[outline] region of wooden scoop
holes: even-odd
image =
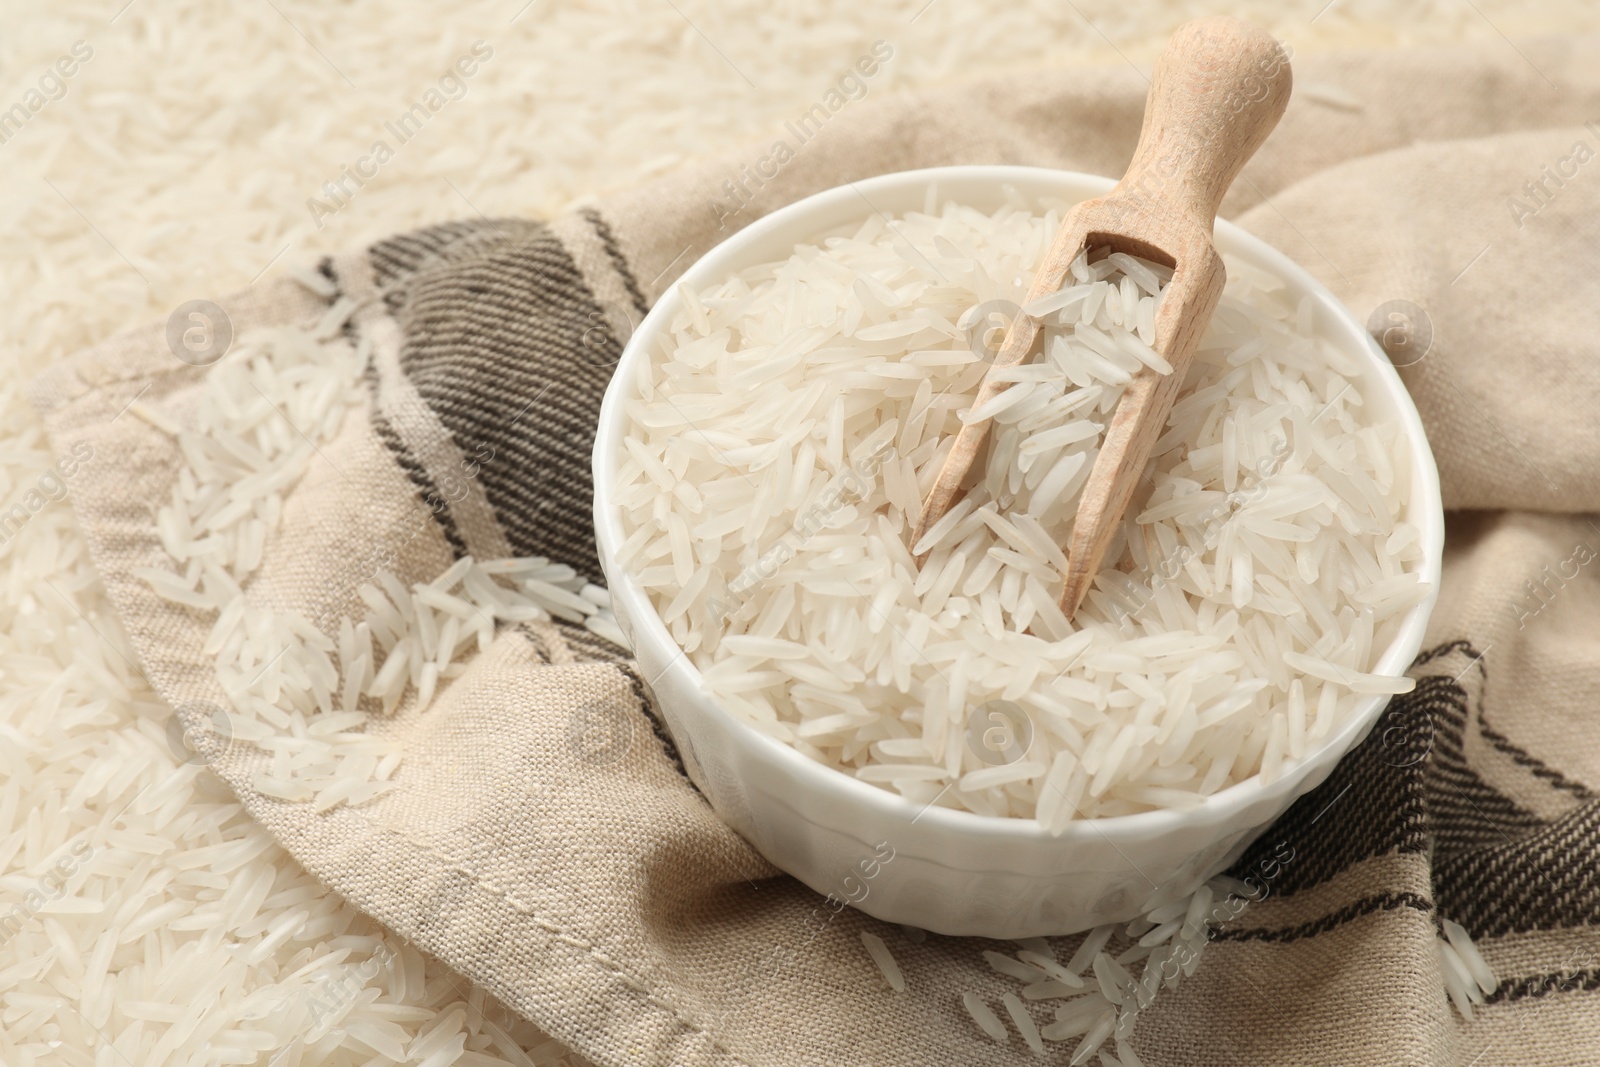
[[[1165,424],[1193,354],[1220,297],[1225,281],[1224,265],[1212,242],[1214,221],[1220,202],[1239,170],[1270,133],[1286,107],[1292,87],[1286,49],[1262,29],[1233,17],[1208,17],[1186,23],[1174,34],[1155,66],[1137,149],[1123,178],[1108,195],[1079,204],[1067,214],[1026,298],[1030,303],[1059,290],[1073,260],[1087,247],[1130,253],[1175,268],[1155,320],[1155,350],[1174,368],[1168,376],[1143,368],[1124,390],[1084,489],[1067,551],[1068,571],[1060,607],[1070,619],[1093,580]],[[990,419],[963,425],[924,506],[911,542],[914,547],[953,504],[985,440]],[[1018,313],[978,391],[974,406],[987,402],[1008,384],[992,380],[994,371],[1019,364],[1031,350],[1040,324]]]

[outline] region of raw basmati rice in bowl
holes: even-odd
[[[1166,267],[1123,255],[1082,257],[1061,292],[1022,310],[1043,322],[1042,340],[999,397],[973,410],[979,380],[1066,207],[1110,187],[1106,179],[1028,168],[964,167],[890,175],[816,195],[759,221],[712,250],[663,297],[628,343],[602,410],[595,459],[597,532],[615,608],[693,778],[723,816],[781,868],[878,916],[945,932],[1009,937],[1063,933],[1149,911],[1212,875],[1370,729],[1418,647],[1437,583],[1442,527],[1437,480],[1417,416],[1395,374],[1348,312],[1290,261],[1225,222],[1216,229],[1230,279],[1123,531],[1085,604],[1070,623],[1057,607],[1070,522],[1105,426],[1130,376],[1170,370],[1150,347]],[[967,496],[917,546],[908,543],[918,508],[963,418],[996,420]]]

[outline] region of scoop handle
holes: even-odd
[[[1234,17],[1214,16],[1189,21],[1177,30],[1156,62],[1138,145],[1124,178],[1107,200],[1130,199],[1153,216],[1176,210],[1211,227],[1223,196],[1241,169],[1272,131],[1288,104],[1292,83],[1288,48],[1258,26]]]

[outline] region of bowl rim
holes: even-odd
[[[649,358],[649,345],[680,306],[679,283],[701,284],[747,265],[736,262],[775,231],[850,197],[863,201],[863,214],[876,209],[869,193],[949,181],[1060,183],[1063,198],[1099,195],[1115,186],[1114,178],[1048,167],[977,164],[895,171],[819,191],[761,216],[708,250],[665,289],[625,344],[603,398],[593,452],[594,504],[597,544],[611,596],[621,601],[634,626],[633,641],[653,643],[672,652],[666,666],[647,681],[652,687],[672,673],[696,696],[696,706],[735,740],[775,760],[811,788],[840,795],[886,819],[922,823],[924,831],[981,837],[994,844],[1048,843],[1062,848],[1081,841],[1147,838],[1225,822],[1253,806],[1293,793],[1308,775],[1343,758],[1375,724],[1390,697],[1370,694],[1365,707],[1271,784],[1262,784],[1259,774],[1227,786],[1192,806],[1072,820],[1064,831],[1054,835],[1030,818],[990,815],[920,803],[819,762],[747,724],[720,706],[705,690],[699,671],[671,636],[650,599],[614,557],[621,542],[619,510],[610,503],[611,477],[623,432],[623,395],[630,392],[637,361]],[[1216,240],[1283,279],[1293,289],[1313,297],[1328,325],[1327,333],[1347,350],[1361,349],[1365,368],[1389,391],[1412,449],[1409,512],[1407,519],[1417,524],[1423,551],[1420,573],[1431,589],[1405,614],[1395,638],[1379,658],[1372,673],[1401,677],[1416,657],[1438,595],[1443,546],[1443,511],[1438,473],[1419,413],[1393,365],[1355,316],[1309,272],[1258,237],[1220,217],[1216,221]]]

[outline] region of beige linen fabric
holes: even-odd
[[[1218,929],[1196,975],[1143,1012],[1132,1042],[1145,1064],[1600,1064],[1600,755],[1593,724],[1600,679],[1599,507],[1600,163],[1576,157],[1600,152],[1600,40],[1525,42],[1520,48],[1299,57],[1295,102],[1224,203],[1225,213],[1301,262],[1363,318],[1386,301],[1406,301],[1395,358],[1426,422],[1450,511],[1444,586],[1410,695],[1395,700],[1370,739],[1246,853],[1239,870],[1271,870],[1272,894]],[[409,702],[367,726],[404,749],[397,790],[365,806],[319,812],[258,793],[251,781],[267,757],[242,742],[208,753],[212,768],[299,861],[358,906],[477,981],[583,1055],[601,1064],[1006,1064],[1030,1059],[1019,1037],[992,1043],[962,1011],[963,990],[996,1002],[1018,986],[983,963],[984,941],[917,936],[846,909],[812,936],[818,897],[773,869],[720,823],[688,780],[628,664],[574,626],[507,626],[421,714]],[[895,169],[996,161],[1120,174],[1137,135],[1146,84],[1132,68],[1053,72],[847,106],[779,172],[731,200],[724,184],[786,132],[776,129],[743,154],[686,170],[544,225],[512,220],[440,226],[326,263],[322,273],[363,308],[335,344],[371,344],[370,392],[289,497],[249,593],[252,603],[321,620],[362,614],[356,590],[379,558],[406,582],[431,579],[461,554],[545,554],[595,577],[586,456],[599,396],[626,329],[695,257],[738,226],[812,191]],[[48,373],[34,389],[58,452],[95,448],[72,493],[92,552],[151,683],[193,725],[225,697],[203,645],[213,617],[157,598],[135,568],[172,568],[152,517],[185,465],[172,437],[126,409],[133,397],[190,426],[206,374],[173,358],[159,325],[112,340]],[[1502,983],[1468,1023],[1447,1004],[1434,945],[1440,915],[1472,931]],[[288,280],[222,301],[238,331],[308,322],[330,303]],[[886,988],[857,938],[865,929],[883,936],[907,977],[903,994]],[[494,456],[467,479],[457,474],[487,447]]]

